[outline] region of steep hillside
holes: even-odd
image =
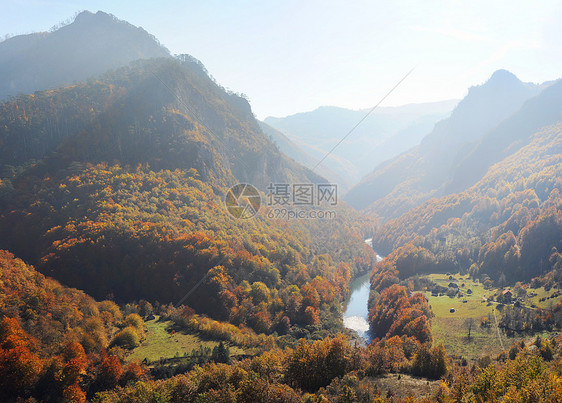
[[[487,133],[518,110],[524,102],[538,93],[542,87],[520,82],[513,74],[503,70],[494,73],[485,84],[470,89],[468,94],[459,104],[448,119],[439,122],[431,133],[424,138],[420,145],[401,155],[382,164],[346,195],[346,200],[358,209],[367,208],[372,213],[385,219],[396,217],[432,197],[440,196],[445,193],[445,187],[453,178],[453,174],[458,165],[463,159]],[[494,150],[499,156],[500,150]],[[550,120],[543,123],[549,124]]]
[[[188,56],[177,59],[168,58],[139,61],[130,66],[108,73],[96,80],[26,96],[20,96],[0,105],[1,166],[20,166],[48,156],[60,162],[79,161],[119,161],[126,164],[148,163],[155,168],[197,169],[202,179],[214,185],[224,185],[243,181],[265,188],[270,181],[320,181],[319,177],[285,157],[262,132],[245,99],[227,92],[211,80],[200,62]]]
[[[23,329],[38,340],[37,347],[43,357],[53,353],[58,353],[62,345],[69,340],[78,340],[89,351],[100,350],[108,346],[110,337],[114,332],[113,327],[123,319],[122,313],[114,303],[109,301],[97,302],[83,292],[76,289],[66,288],[54,280],[47,278],[5,250],[0,250],[0,318],[6,316],[16,318]]]
[[[99,11],[95,14],[85,11],[76,16],[73,22],[55,31],[16,36],[0,42],[0,100],[22,93],[26,94],[71,83],[75,81],[81,81],[103,73],[110,69],[121,67],[135,60],[170,56],[169,52],[152,36],[142,29],[120,20],[109,14]]]
[[[530,142],[534,133],[540,128],[562,120],[562,80],[550,84],[539,96],[530,99],[514,114],[484,136],[474,147],[456,168],[452,179],[445,189],[445,193],[451,193],[463,190],[477,182],[486,172],[491,165],[502,160]]]
[[[137,322],[138,333],[142,333],[142,319],[136,315],[125,318],[118,306],[110,301],[97,302],[82,291],[65,287],[51,279],[47,278],[6,251],[0,249],[0,400],[5,401],[17,401],[16,397],[27,398],[35,397],[47,402],[68,400],[71,395],[75,401],[84,401],[88,390],[91,394],[111,386],[113,377],[107,377],[108,372],[121,376],[124,371],[118,357],[106,353],[112,337],[120,327],[126,327],[131,318]],[[127,369],[134,369],[138,375],[145,372],[135,363]],[[123,380],[133,374],[129,373]]]
[[[431,200],[384,225],[375,235],[372,242],[378,250],[392,254],[375,270],[374,285],[391,284],[399,279],[421,273],[462,271],[469,273],[483,282],[489,279],[501,285],[530,279],[555,269],[559,270],[562,258],[558,251],[562,248],[562,123],[556,124],[542,129],[532,136],[529,144],[497,164],[492,166],[481,180],[467,191]]]
[[[382,107],[377,109],[359,125],[351,136],[330,155],[322,165],[341,175],[345,185],[349,186],[358,182],[360,178],[369,172],[380,163],[416,145],[429,132],[437,121],[448,116],[458,101],[453,100],[433,103],[404,105],[400,107]],[[321,107],[313,111],[280,118],[269,117],[265,119],[265,123],[281,131],[304,151],[316,159],[309,164],[314,165],[364,117],[369,110],[352,110],[335,107]]]

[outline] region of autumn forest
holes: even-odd
[[[315,191],[339,178],[302,161],[306,155],[297,139],[257,120],[246,96],[223,88],[199,60],[189,55],[173,55],[149,33],[109,14],[84,12],[48,33],[17,36],[0,42],[0,387],[0,401],[53,402],[553,402],[562,401],[562,207],[562,81],[528,84],[502,69],[474,88],[412,148],[392,154],[346,192],[340,186],[337,203],[316,204],[293,206],[309,219],[287,219],[272,200],[271,184],[305,184]],[[256,188],[261,205],[251,218],[237,216],[228,205],[234,184],[248,184]],[[366,275],[365,317],[368,338],[359,334],[343,320],[356,292],[355,281]],[[45,57],[45,69],[19,71],[14,65],[32,65],[32,54],[43,55],[41,49],[64,52],[65,58]],[[69,42],[82,49],[96,37],[90,53],[66,52]],[[86,66],[71,75],[60,74],[64,66]]]

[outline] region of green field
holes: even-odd
[[[529,289],[528,294],[534,293],[538,295],[531,297],[530,296],[526,298],[525,302],[527,306],[535,305],[540,308],[544,309],[548,309],[560,302],[561,297],[553,298],[547,298],[552,295],[559,290],[552,289],[548,291],[545,290],[544,287],[533,289]],[[539,300],[545,298],[544,302]]]
[[[212,348],[218,345],[219,341],[214,341],[202,340],[197,334],[189,334],[182,332],[171,332],[172,321],[159,321],[157,317],[156,319],[145,322],[147,329],[145,338],[139,347],[135,348],[130,355],[127,356],[127,361],[141,361],[146,358],[149,362],[176,357],[177,356],[184,356],[185,353],[189,354],[200,346]],[[230,352],[231,356],[235,356],[245,353],[241,348],[230,346]]]
[[[450,354],[462,356],[468,359],[475,359],[485,355],[494,357],[502,351],[502,347],[508,349],[513,342],[521,340],[524,336],[511,338],[506,336],[504,332],[495,327],[494,310],[498,321],[502,314],[496,310],[496,304],[486,302],[488,297],[498,292],[498,289],[485,290],[481,283],[472,281],[467,275],[454,275],[452,281],[446,274],[433,274],[426,277],[438,284],[447,287],[450,282],[458,283],[462,297],[434,296],[427,290],[425,294],[435,316],[432,319],[432,332],[435,345],[442,343]],[[490,327],[484,328],[480,326],[481,317],[491,317]],[[538,293],[532,300],[541,298],[552,293],[547,293],[543,290],[538,289],[530,291]],[[473,322],[470,339],[468,339],[468,322],[472,318]],[[531,306],[531,297],[528,302],[524,301],[527,306]],[[467,294],[468,289],[472,290],[472,294]],[[455,308],[455,312],[451,313],[450,308]]]

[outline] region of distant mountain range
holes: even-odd
[[[113,69],[124,66],[134,60],[158,57],[170,57],[169,51],[154,37],[141,28],[136,27],[109,14],[99,11],[95,14],[88,11],[83,11],[75,17],[73,22],[53,32],[44,32],[15,36],[0,43],[0,100],[23,93],[28,94],[38,90],[43,90],[87,79]]]
[[[384,219],[396,217],[430,198],[464,190],[482,177],[490,166],[516,151],[528,142],[530,137],[539,127],[554,123],[560,118],[561,92],[559,83],[548,83],[537,85],[522,82],[510,72],[499,70],[483,85],[470,88],[468,95],[458,104],[449,118],[436,124],[434,130],[423,139],[421,144],[398,156],[381,164],[346,195],[346,200],[357,209],[367,209],[373,214]]]
[[[348,138],[329,155],[317,170],[332,180],[342,181],[343,187],[350,187],[380,163],[418,144],[425,135],[430,132],[436,122],[448,116],[458,101],[452,100],[439,102],[420,104],[413,104],[397,107],[379,107],[361,123]],[[269,117],[263,122],[280,131],[302,151],[311,157],[306,161],[299,161],[309,167],[313,167],[367,114],[368,110],[353,110],[326,105],[313,111],[296,114],[282,118]],[[291,155],[292,150],[283,151],[297,160],[298,154]],[[338,175],[329,175],[330,171]]]
[[[303,150],[306,148],[301,148],[290,139],[286,135],[263,122],[259,122],[261,129],[279,148],[284,154],[302,165],[310,168],[314,168],[313,162],[317,160]],[[327,160],[335,163],[333,164],[321,164],[314,170],[319,174],[337,184],[341,184],[340,190],[342,193],[348,190],[348,179],[341,175],[341,173],[331,168],[331,165],[338,165],[338,159],[332,156],[328,156]]]

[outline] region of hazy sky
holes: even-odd
[[[0,0],[0,35],[43,31],[83,10],[102,10],[143,28],[154,35],[173,53],[189,53],[202,61],[213,76],[226,88],[247,94],[257,117],[281,116],[314,109],[325,104],[357,109],[371,107],[413,67],[418,67],[382,105],[387,106],[464,97],[469,86],[482,83],[497,69],[503,68],[511,71],[524,81],[540,82],[562,77],[562,1],[431,1],[309,1],[303,0],[263,1],[197,1],[113,0],[107,1],[71,0]]]

